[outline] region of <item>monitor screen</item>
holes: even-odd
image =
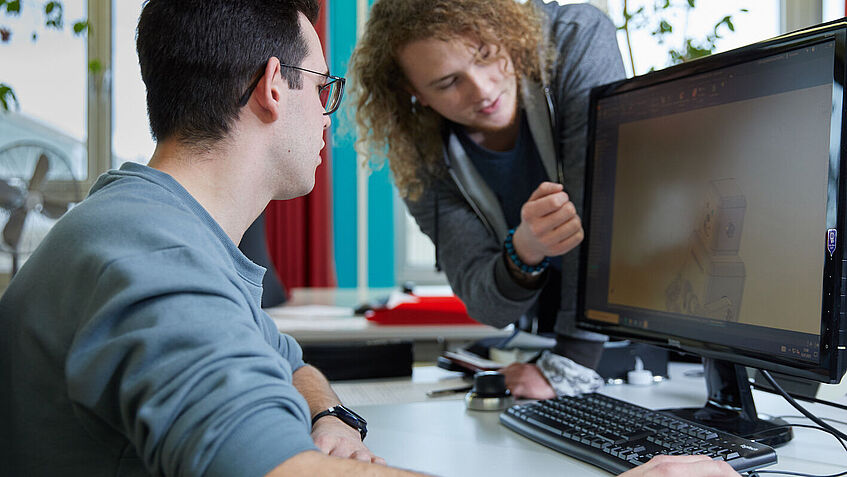
[[[582,248],[580,325],[615,336],[634,338],[715,358],[826,382],[836,382],[843,373],[843,283],[847,283],[843,265],[845,239],[842,134],[845,27],[843,23],[823,26],[595,89],[591,101],[585,211],[586,240]]]

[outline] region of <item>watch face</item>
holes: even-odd
[[[349,425],[358,429],[367,425],[368,423],[360,416],[354,412],[341,405],[335,406],[333,414],[338,418],[345,422]]]
[[[335,406],[335,409],[345,414],[349,415],[350,418],[361,423],[363,425],[367,424],[366,420],[356,413],[342,405],[337,405],[339,406]]]
[[[367,424],[366,420],[351,410],[339,404],[331,409],[331,414],[335,416],[350,426],[358,430],[359,430],[363,441],[367,432]]]

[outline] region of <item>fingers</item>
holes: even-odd
[[[312,432],[313,442],[325,454],[336,457],[376,463],[385,464],[384,459],[376,456],[361,442],[360,434],[339,420],[331,419],[329,420],[319,420]]]
[[[723,461],[715,461],[706,456],[701,455],[673,456],[660,455],[655,457],[646,463],[621,475],[620,477],[668,477],[682,475],[690,477],[739,477],[729,464]]]
[[[548,246],[552,246],[577,232],[582,229],[581,220],[573,211],[563,209],[542,219],[534,224],[530,225],[530,229],[537,238],[543,243]]]
[[[375,462],[378,460],[382,460],[383,465],[386,462],[381,458],[377,457],[365,448],[360,450],[355,451],[348,456],[338,455],[338,457],[348,457],[348,458],[365,462]]]
[[[551,182],[542,182],[533,192],[527,201],[532,201],[540,198],[563,190],[562,184],[555,183]]]
[[[521,220],[531,226],[534,234],[539,235],[550,230],[563,223],[577,216],[576,208],[573,203],[565,199],[566,195],[563,193],[553,195],[531,202],[525,203],[521,211]]]
[[[373,454],[363,443],[349,440],[347,439],[328,438],[324,439],[316,440],[316,445],[325,453],[331,456],[381,464],[385,466],[385,460]]]
[[[519,363],[513,363],[499,370],[499,372],[504,375],[506,387],[511,389],[512,385],[517,383],[520,381],[520,377],[523,371],[523,367],[527,364]]]
[[[584,231],[581,225],[581,222],[578,217],[563,225],[558,229],[554,231],[554,237],[565,237],[549,247],[550,252],[549,256],[556,256],[564,254],[570,251],[579,245],[584,238]]]
[[[561,255],[569,251],[578,245],[584,239],[584,232],[579,216],[570,214],[565,211],[560,211],[542,220],[532,224],[528,224],[529,230],[537,243],[540,250],[546,256],[556,256]],[[570,217],[565,219],[566,215]]]
[[[564,208],[573,215],[576,215],[576,210],[568,195],[562,191],[558,192],[534,199],[530,198],[523,206],[521,210],[521,217],[523,221],[535,219],[543,218]]]
[[[532,399],[549,399],[555,397],[555,392],[552,387],[540,371],[537,366],[531,364],[513,363],[500,371],[505,376],[506,385],[515,396],[531,398]]]
[[[521,222],[515,233],[513,241],[516,252],[522,261],[531,265],[537,264],[546,256],[556,256],[564,254],[576,247],[584,238],[581,221],[577,213],[576,207],[563,190],[561,184],[546,182],[538,186],[529,199],[521,208]]]
[[[694,462],[698,462],[707,460],[711,460],[708,456],[702,455],[688,455],[678,456],[658,455],[646,463],[640,466],[645,470],[658,467],[664,464],[674,464],[672,463],[681,464],[686,464]]]

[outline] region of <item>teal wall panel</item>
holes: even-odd
[[[336,269],[339,287],[355,287],[357,276],[357,242],[356,219],[357,204],[356,185],[356,155],[353,145],[355,140],[353,114],[348,98],[344,98],[340,110],[333,116],[332,135],[332,158],[334,249]],[[368,256],[368,285],[374,287],[393,286],[395,282],[394,271],[394,229],[393,202],[394,194],[387,168],[371,173],[368,182]],[[356,0],[329,0],[329,64],[332,74],[346,76],[349,58],[355,45],[356,35]]]
[[[356,224],[356,155],[352,145],[352,135],[344,131],[353,129],[344,123],[349,114],[346,97],[342,102],[341,108],[333,115],[332,134],[332,149],[333,241],[338,287],[356,287],[356,249],[357,245]],[[346,76],[348,60],[355,44],[356,34],[356,2],[348,0],[329,0],[329,66],[332,74]]]
[[[394,272],[395,252],[394,221],[393,207],[394,191],[391,182],[387,165],[373,172],[369,178],[368,191],[368,208],[369,222],[368,226],[369,286],[374,287],[392,287],[395,282]]]

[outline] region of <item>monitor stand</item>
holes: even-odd
[[[703,360],[708,396],[707,404],[701,408],[689,408],[667,409],[662,411],[676,416],[775,447],[785,444],[793,437],[791,429],[784,420],[778,418],[764,419],[758,417],[745,367],[727,361],[705,358]]]

